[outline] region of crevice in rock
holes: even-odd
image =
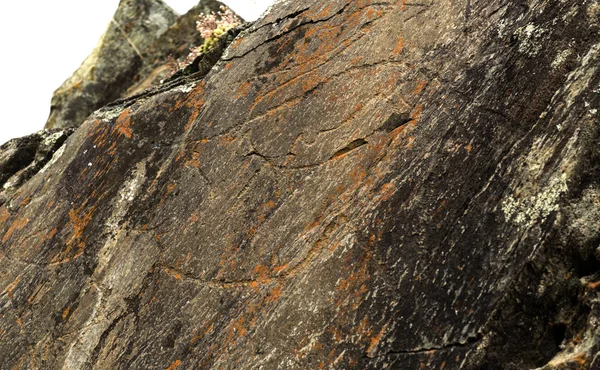
[[[374,357],[395,356],[409,355],[422,354],[426,354],[437,351],[449,350],[458,348],[462,348],[469,349],[474,346],[478,343],[481,342],[484,337],[480,334],[472,337],[468,337],[465,341],[445,344],[441,346],[437,346],[423,347],[409,350],[395,351],[390,351],[380,355]]]
[[[390,133],[400,127],[405,125],[413,120],[410,116],[410,113],[406,112],[402,113],[394,112],[390,116],[384,123],[380,128],[380,130]]]
[[[308,25],[313,25],[321,23],[326,22],[343,13],[348,7],[351,3],[346,3],[343,7],[334,14],[326,18],[315,20],[310,20],[299,24],[275,36],[271,37],[239,55],[234,55],[227,58],[223,58],[224,61],[231,61],[235,59],[243,58],[252,52],[263,46],[283,37],[284,36],[293,32],[299,28]]]
[[[369,143],[365,140],[361,138],[353,141],[343,148],[335,152],[330,158],[330,160],[336,159],[351,152],[352,151],[357,149],[363,146],[368,144]]]
[[[107,104],[98,111],[112,110],[116,107],[125,108],[143,100],[183,85],[198,81],[204,78],[220,60],[225,60],[221,58],[227,48],[233,41],[241,31],[249,26],[246,24],[230,30],[222,36],[214,47],[207,52],[201,54],[187,67],[178,71],[160,85],[125,98],[115,100]]]
[[[257,33],[256,32],[266,27],[276,25],[280,23],[282,21],[295,18],[301,15],[310,9],[310,7],[306,7],[294,12],[287,15],[286,16],[281,18],[277,18],[275,21],[266,23],[256,28],[250,29],[247,34]]]

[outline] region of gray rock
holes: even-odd
[[[168,57],[183,60],[192,47],[200,45],[204,42],[196,28],[199,13],[217,12],[224,3],[214,0],[202,0],[182,16],[178,16],[165,4],[160,0],[130,0],[121,2],[106,32],[101,39],[97,47],[76,72],[55,93],[53,97],[51,111],[46,127],[77,127],[94,111],[115,100],[135,95],[159,85],[173,73],[168,67]]]
[[[52,159],[54,155],[60,156],[60,153],[56,153],[74,130],[70,128],[64,129],[44,130],[25,137],[13,139],[0,146],[0,205],[4,204],[13,192],[37,173],[42,170],[47,163]]]
[[[122,0],[104,35],[99,40],[98,45],[77,71],[56,90],[52,99],[51,112],[45,128],[54,128],[77,127],[95,110],[120,97],[132,83],[131,81],[144,63],[146,49],[156,41],[177,19],[176,13],[161,0]]]
[[[182,76],[155,89],[111,104],[93,114],[74,132],[54,162],[22,184],[0,211],[0,362],[8,368],[237,369],[596,369],[600,364],[600,258],[600,164],[598,111],[600,104],[600,25],[597,1],[438,1],[279,1],[270,13],[240,34],[208,72]]]

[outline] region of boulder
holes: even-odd
[[[592,1],[492,0],[485,1],[299,0],[277,2],[270,12],[249,27],[232,32],[220,42],[219,57],[212,56],[196,71],[98,109],[69,137],[50,163],[19,186],[0,208],[0,361],[6,368],[123,369],[592,369],[600,368],[600,132],[600,2]]]

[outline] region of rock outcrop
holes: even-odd
[[[43,170],[44,166],[49,162],[74,130],[68,128],[61,130],[43,130],[28,136],[11,140],[0,146],[0,205],[4,204],[11,195],[17,189],[27,181],[34,175]]]
[[[44,169],[22,184],[0,208],[0,361],[6,368],[37,369],[221,369],[600,369],[600,121],[600,2],[596,1],[445,0],[441,1],[298,0],[278,2],[271,12],[241,32],[210,70],[184,76],[96,111],[71,135]]]
[[[171,54],[173,58],[179,59],[186,55],[191,47],[200,45],[203,41],[195,27],[198,14],[218,11],[222,3],[215,0],[203,0],[184,15],[179,17],[172,9],[161,0],[122,0],[105,33],[100,40],[97,47],[81,66],[54,94],[49,118],[45,128],[55,128],[78,127],[94,111],[114,100],[132,95],[159,84],[161,80],[172,73],[167,66],[167,59]]]

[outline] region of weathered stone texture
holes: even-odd
[[[99,41],[97,46],[92,53],[83,63],[77,71],[56,90],[52,99],[51,112],[45,128],[54,128],[77,127],[94,111],[113,100],[118,99],[130,85],[132,80],[142,65],[144,58],[143,51],[160,37],[175,21],[177,17],[173,10],[161,0],[122,0],[106,31]]]
[[[208,14],[212,12],[218,12],[223,3],[215,0],[201,0],[197,5],[193,7],[185,14],[179,17],[175,23],[146,51],[147,56],[141,68],[134,79],[135,83],[131,84],[124,93],[122,97],[128,97],[141,92],[148,88],[159,85],[163,80],[168,78],[174,72],[169,69],[167,61],[170,55],[174,60],[183,60],[189,53],[191,48],[196,47],[203,44],[204,42],[196,28],[196,23],[199,18],[199,13]]]
[[[74,130],[70,129],[56,130],[43,130],[28,136],[11,140],[0,146],[0,205],[4,204],[11,195],[17,189],[38,172],[43,171],[43,167],[47,164]]]
[[[169,55],[177,59],[185,57],[193,46],[201,45],[203,41],[196,29],[196,21],[200,13],[216,12],[224,4],[215,0],[202,0],[184,15],[179,17],[161,0],[123,0],[120,4],[105,33],[100,40],[97,47],[76,72],[54,93],[50,116],[45,128],[54,128],[77,127],[95,110],[117,99],[133,95],[160,84],[162,80],[172,74],[167,65]]]
[[[0,209],[0,362],[8,368],[123,369],[321,369],[533,369],[596,369],[600,367],[600,130],[598,112],[600,104],[599,1],[444,0],[440,1],[285,0],[238,37],[204,79],[189,77],[97,111],[71,135],[50,166],[21,186]]]

